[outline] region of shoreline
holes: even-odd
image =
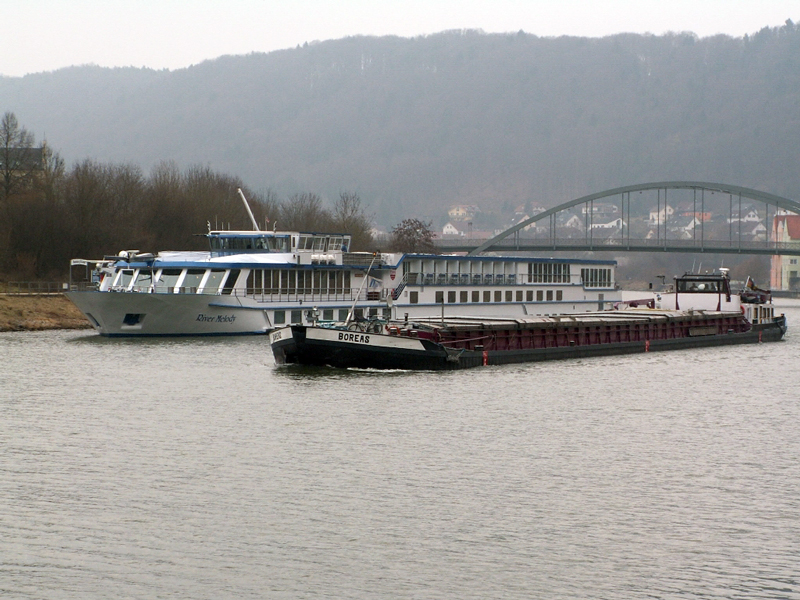
[[[50,295],[0,295],[0,332],[41,331],[59,329],[92,329],[91,325],[84,315],[64,296],[60,294]]]
[[[0,294],[0,332],[40,331],[61,329],[70,330],[86,330],[93,329],[86,317],[63,294],[45,295],[12,295]],[[627,300],[648,297],[654,292],[650,291],[643,292],[623,291],[623,299]],[[778,304],[784,304],[787,299],[792,306],[792,301],[798,300],[796,294],[790,295],[775,296]]]

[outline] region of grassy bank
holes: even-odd
[[[76,307],[65,297],[61,295],[43,296],[32,296],[0,295],[0,331],[33,331],[55,329],[86,329],[91,327],[88,321]]]

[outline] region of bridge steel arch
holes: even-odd
[[[719,183],[692,181],[663,181],[625,186],[591,194],[569,201],[547,210],[521,222],[509,228],[470,251],[467,255],[477,255],[504,239],[532,224],[580,204],[588,203],[598,199],[627,194],[634,192],[668,189],[683,189],[704,190],[725,193],[762,202],[766,205],[771,205],[800,215],[800,202],[750,188]]]

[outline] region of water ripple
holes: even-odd
[[[76,332],[0,333],[0,508],[0,594],[9,598],[594,598],[800,598],[800,411],[793,365],[800,354],[796,337],[776,344],[485,368],[455,374],[276,368],[264,338],[224,340],[108,340]],[[800,307],[786,308],[791,323],[800,322]]]

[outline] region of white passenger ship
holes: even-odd
[[[279,231],[255,231],[208,231],[209,252],[180,251],[146,255],[133,250],[100,260],[74,259],[71,264],[69,299],[83,312],[99,334],[106,336],[141,336],[262,334],[289,324],[309,324],[315,321],[343,321],[350,317],[415,318],[434,315],[508,317],[599,311],[621,300],[614,279],[615,261],[540,258],[349,252],[350,235]],[[82,283],[75,281],[76,267],[84,267]]]

